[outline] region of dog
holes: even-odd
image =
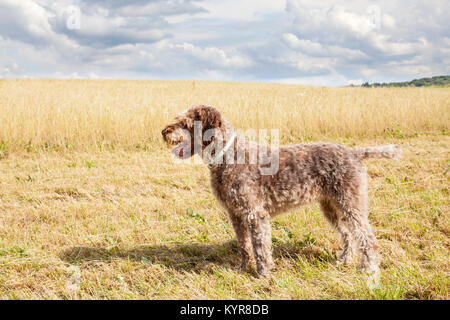
[[[248,265],[256,263],[257,274],[261,277],[268,277],[274,266],[272,254],[270,219],[279,214],[313,201],[317,201],[325,218],[340,236],[343,249],[336,262],[338,264],[349,264],[358,248],[361,252],[361,267],[372,273],[379,274],[378,244],[368,220],[367,172],[361,161],[368,158],[399,158],[402,149],[395,145],[351,149],[341,145],[326,143],[310,143],[266,148],[268,155],[277,161],[277,170],[265,175],[262,170],[268,166],[260,163],[251,163],[252,154],[257,153],[264,146],[237,136],[232,126],[215,107],[197,104],[175,118],[175,123],[167,125],[161,132],[165,142],[176,147],[171,151],[177,158],[186,159],[196,154],[200,155],[209,168],[212,192],[227,212],[234,228],[242,260],[240,268],[245,271]]]

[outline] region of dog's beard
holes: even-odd
[[[190,142],[184,141],[180,143],[172,149],[172,154],[178,158],[182,159],[186,159],[190,157],[191,155],[191,146]]]

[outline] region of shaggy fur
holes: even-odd
[[[240,151],[246,155],[246,164],[226,163],[210,164],[211,156],[204,159],[210,169],[212,190],[216,198],[228,213],[236,234],[242,257],[241,269],[245,269],[250,262],[256,262],[257,271],[260,276],[268,276],[273,266],[271,238],[270,218],[288,210],[318,200],[323,215],[340,236],[343,248],[337,263],[348,264],[358,248],[362,253],[361,266],[372,272],[378,273],[377,242],[368,220],[367,195],[367,172],[361,161],[367,158],[394,158],[400,155],[400,148],[394,145],[351,149],[341,145],[326,143],[311,143],[278,147],[279,161],[279,170],[272,175],[262,175],[260,164],[247,164],[251,149],[261,147],[240,137],[235,140],[228,152],[237,155]],[[201,105],[192,107],[186,112],[176,118],[176,122],[167,126],[162,132],[164,140],[173,145],[178,144],[177,150],[178,156],[187,157],[203,152],[211,145],[221,142],[220,146],[225,146],[225,137],[230,137],[234,132],[232,127],[214,107]],[[211,128],[217,133],[221,133],[206,141],[194,135],[193,125],[194,121],[201,121],[204,132]],[[190,133],[190,141],[186,141],[188,135],[183,134],[183,129]],[[222,141],[214,137],[224,137]],[[273,152],[275,148],[270,148],[268,152]]]

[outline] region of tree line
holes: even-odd
[[[450,76],[434,76],[434,77],[415,79],[411,81],[402,82],[380,83],[371,83],[366,82],[361,85],[361,87],[365,87],[369,88],[374,87],[415,87],[438,86],[446,86],[450,85]]]

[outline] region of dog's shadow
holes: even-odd
[[[232,240],[227,242],[216,244],[205,244],[201,243],[183,244],[179,244],[171,246],[163,245],[144,245],[131,249],[123,249],[119,246],[103,247],[74,247],[64,250],[60,254],[60,258],[65,261],[71,264],[76,264],[84,262],[94,262],[98,261],[107,262],[117,259],[123,259],[137,261],[146,264],[161,264],[178,271],[205,272],[213,272],[210,265],[219,265],[228,269],[235,269],[240,263],[240,256],[236,241]],[[275,259],[293,259],[293,261],[300,256],[313,264],[318,261],[327,262],[331,262],[334,258],[333,254],[320,248],[311,246],[301,246],[291,243],[283,243],[274,245],[274,255]]]
[[[76,264],[82,262],[94,262],[98,261],[107,262],[116,259],[123,259],[140,262],[146,264],[161,264],[176,270],[195,271],[203,270],[208,263],[212,263],[222,265],[226,267],[232,267],[234,263],[237,263],[239,258],[238,249],[235,241],[229,241],[222,244],[206,244],[200,243],[168,245],[144,245],[129,249],[124,249],[118,246],[106,247],[72,247],[61,252],[60,256],[63,260],[72,264]]]

